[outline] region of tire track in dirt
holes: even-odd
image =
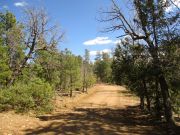
[[[0,133],[3,133],[3,135],[7,135],[3,132],[13,135],[62,135],[122,135],[165,135],[166,133],[157,124],[155,125],[150,120],[147,115],[145,115],[140,111],[138,106],[139,102],[138,98],[131,94],[123,87],[110,85],[100,84],[91,89],[88,95],[85,95],[80,98],[71,99],[73,101],[68,103],[73,105],[71,105],[70,109],[65,111],[63,108],[58,108],[56,112],[52,114],[46,115],[41,116],[37,118],[30,118],[26,116],[20,117],[18,114],[18,118],[22,118],[18,124],[17,121],[15,126],[12,121],[11,126],[12,127],[8,128],[0,129]],[[25,127],[17,129],[19,125],[25,125]],[[8,121],[4,120],[3,123],[8,125]],[[25,122],[23,123],[27,118],[29,123]],[[10,119],[16,119],[17,117],[15,116]],[[10,130],[10,132],[7,131]]]

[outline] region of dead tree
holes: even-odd
[[[11,78],[8,82],[8,86],[12,85],[16,79],[21,73],[25,66],[27,65],[28,61],[33,59],[35,53],[36,54],[38,51],[43,50],[53,50],[61,39],[63,38],[64,33],[62,33],[59,35],[57,28],[59,28],[55,25],[53,26],[49,26],[49,21],[46,12],[43,10],[38,10],[34,8],[29,9],[25,10],[25,18],[26,20],[23,25],[24,25],[24,35],[23,44],[24,44],[26,48],[26,52],[27,52],[25,56],[18,66],[15,71],[13,71]]]

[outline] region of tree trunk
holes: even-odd
[[[17,70],[13,72],[11,78],[8,80],[7,85],[8,87],[14,84],[15,81],[18,76],[20,75],[21,71]]]
[[[158,83],[158,79],[156,76],[155,85],[155,91],[156,95],[155,100],[155,107],[156,115],[157,119],[161,119],[161,113],[162,109],[160,103],[160,95]]]
[[[144,87],[140,88],[143,90],[140,92],[140,109],[143,110],[144,110],[144,103],[145,105],[144,101],[145,97]],[[142,81],[142,83],[143,83],[143,82]],[[143,87],[143,84],[142,85]]]
[[[172,113],[172,108],[171,101],[168,88],[168,85],[163,74],[161,67],[159,65],[160,62],[158,56],[157,50],[158,48],[155,49],[151,48],[150,47],[150,51],[152,58],[153,56],[153,63],[154,67],[158,73],[157,74],[156,76],[158,76],[158,80],[160,85],[162,97],[163,98],[163,102],[165,117],[168,124],[168,125],[172,126],[175,125],[175,124]]]
[[[149,93],[148,93],[145,79],[143,79],[143,83],[144,93],[146,97],[147,107],[148,111],[150,111],[151,107],[150,109],[151,105],[150,107],[150,102]]]
[[[83,93],[85,92],[85,69],[84,69],[84,71],[83,71]],[[85,68],[85,67],[84,67]]]
[[[143,93],[140,97],[140,109],[143,110],[144,110],[144,95]]]
[[[173,120],[172,107],[170,97],[167,83],[164,76],[162,75],[161,75],[157,78],[159,79],[159,83],[161,88],[161,91],[163,99],[163,103],[165,111],[165,117],[168,124],[168,125],[172,126],[175,125],[174,118]]]
[[[72,97],[72,75],[70,75],[70,85],[71,83],[70,90],[70,97]]]
[[[88,89],[87,81],[86,83],[86,94],[87,92],[87,87]]]
[[[70,93],[70,97],[72,97],[72,89],[71,87]]]
[[[86,85],[85,87],[86,83],[86,67],[84,62],[83,69],[83,94],[85,91],[85,89]]]

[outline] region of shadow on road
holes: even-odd
[[[96,134],[94,135],[132,135],[138,134],[147,135],[163,135],[167,134],[163,127],[159,127],[158,123],[153,123],[153,121],[149,115],[146,115],[139,110],[138,106],[129,106],[125,109],[121,109],[99,108],[77,108],[71,113],[61,113],[51,116],[42,116],[38,118],[42,121],[48,121],[49,124],[43,127],[38,127],[35,129],[28,129],[25,131],[26,135],[43,134],[51,134],[55,135],[62,134],[70,135],[75,134],[75,135],[79,134],[90,135]]]

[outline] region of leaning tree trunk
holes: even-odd
[[[16,80],[16,78],[18,78],[21,73],[21,70],[15,70],[12,74],[10,79],[9,79],[7,83],[7,87],[11,86],[12,85],[13,85]]]
[[[158,57],[158,47],[155,47],[155,48],[151,46],[149,49],[150,52],[153,59],[153,64],[155,69],[158,73],[155,75],[158,77],[159,85],[160,83],[161,92],[163,100],[164,111],[166,120],[168,125],[172,126],[175,125],[174,118],[173,120],[172,108],[171,101],[169,93],[168,85],[164,75],[162,69],[159,64],[160,64],[160,61]]]
[[[20,65],[18,65],[17,69],[14,71],[9,81],[8,82],[8,86],[11,86],[13,83],[14,85],[14,83],[17,77],[18,79],[19,75],[23,72],[22,71],[26,65],[28,60],[30,59],[28,58],[32,58],[31,57],[34,52],[33,53],[36,43],[37,33],[34,33],[34,35],[33,39],[32,44],[28,53],[27,56],[23,57],[25,58],[20,62]]]
[[[172,112],[172,107],[170,97],[167,83],[164,76],[162,74],[157,78],[159,79],[159,83],[161,88],[161,91],[163,99],[163,103],[165,111],[165,117],[168,124],[172,126],[175,125]]]

